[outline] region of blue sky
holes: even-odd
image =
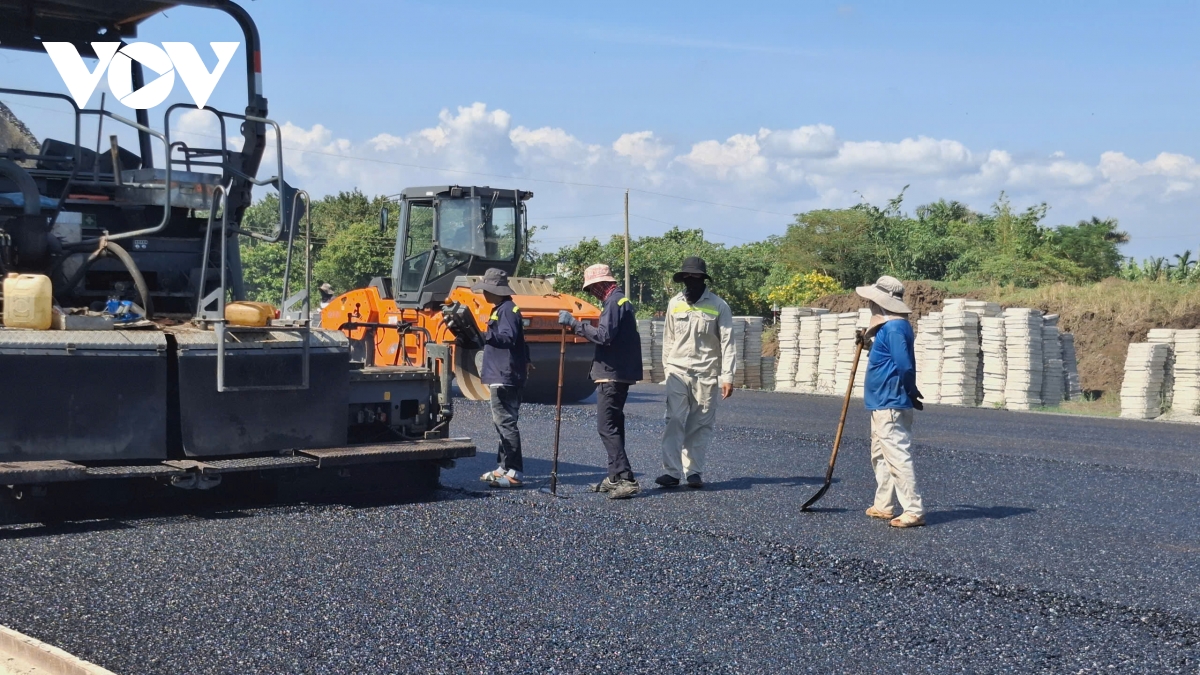
[[[258,22],[263,41],[264,80],[272,117],[286,124],[284,135],[288,179],[318,193],[354,188],[392,193],[407,185],[454,182],[533,188],[531,216],[554,228],[542,236],[546,247],[619,231],[621,190],[579,184],[632,187],[635,232],[658,233],[671,224],[696,225],[729,244],[782,233],[792,212],[850,205],[863,198],[879,204],[909,184],[907,207],[945,196],[986,210],[1003,189],[1017,207],[1047,201],[1053,225],[1096,215],[1117,218],[1133,236],[1128,255],[1160,255],[1200,246],[1200,167],[1195,112],[1200,109],[1200,5],[1193,3],[1042,2],[976,3],[681,3],[440,3],[260,0],[244,3]],[[145,23],[139,40],[191,40],[212,63],[205,41],[240,39],[231,20],[211,12],[176,8]],[[0,54],[0,81],[6,86],[64,89],[46,54]],[[239,52],[209,104],[239,110],[243,81]],[[12,105],[39,135],[57,134],[56,115]],[[203,137],[216,129],[198,117],[181,124]],[[649,192],[744,207],[737,209],[653,195]],[[499,175],[507,178],[419,169],[411,165]],[[177,82],[175,99],[188,100]]]

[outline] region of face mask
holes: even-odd
[[[689,303],[694,303],[700,299],[706,288],[706,283],[704,279],[692,278],[685,278],[683,282],[685,286],[684,295]]]

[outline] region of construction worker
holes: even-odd
[[[907,319],[912,310],[903,302],[904,287],[900,281],[890,276],[882,276],[873,285],[856,288],[856,294],[870,301],[872,316],[869,328],[856,336],[870,343],[870,347],[864,390],[864,403],[871,416],[871,459],[877,482],[874,504],[865,511],[869,517],[889,520],[891,526],[900,528],[917,527],[925,524],[923,503],[917,488],[911,454],[913,411],[923,409],[916,383],[913,328]],[[897,518],[893,507],[897,497],[903,512]]]
[[[593,326],[576,318],[567,310],[560,311],[559,323],[572,328],[573,332],[596,344],[590,377],[597,383],[597,408],[598,430],[608,456],[608,476],[592,487],[593,491],[605,493],[611,499],[629,498],[638,493],[640,487],[634,476],[625,448],[625,423],[624,408],[630,386],[642,377],[641,345],[634,306],[618,286],[607,264],[595,264],[585,269],[583,288],[603,305],[598,325]]]
[[[702,488],[706,453],[712,437],[718,400],[732,396],[735,367],[735,348],[732,341],[732,313],[726,302],[707,289],[708,276],[705,261],[698,257],[687,257],[672,280],[684,284],[684,290],[669,301],[665,320],[663,344],[663,361],[666,378],[666,427],[662,441],[663,474],[654,481],[664,488],[678,487],[683,480],[691,488]]]
[[[523,483],[523,462],[521,440],[518,424],[522,390],[526,380],[530,358],[523,331],[523,322],[519,307],[512,302],[507,272],[491,267],[473,287],[472,291],[481,292],[487,302],[493,306],[484,337],[483,361],[480,374],[482,382],[490,388],[490,405],[494,425],[500,437],[497,454],[498,468],[483,474],[481,480],[496,488],[520,488]]]

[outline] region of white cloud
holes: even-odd
[[[697,139],[680,155],[653,130],[620,133],[615,139],[587,139],[560,127],[515,125],[508,112],[476,103],[440,112],[435,125],[411,130],[383,130],[354,142],[343,135],[346,131],[317,124],[304,128],[287,122],[283,128],[289,182],[306,187],[315,195],[358,187],[367,193],[394,194],[405,186],[452,183],[536,189],[539,197],[530,212],[536,224],[540,213],[556,219],[546,245],[568,244],[572,237],[610,234],[619,230],[619,188],[634,188],[631,212],[652,219],[641,222],[646,231],[660,231],[672,224],[701,227],[730,243],[781,233],[793,213],[814,208],[845,207],[864,199],[877,203],[890,198],[907,185],[906,202],[910,207],[938,198],[956,199],[985,211],[1003,190],[1018,206],[1045,201],[1053,207],[1052,222],[1061,223],[1095,215],[1119,218],[1134,237],[1133,254],[1140,237],[1183,230],[1200,204],[1200,166],[1193,157],[1167,152],[1141,160],[1117,151],[1104,152],[1091,160],[1055,152],[970,147],[957,140],[918,136],[898,140],[840,139],[833,125],[816,124],[735,134],[723,140]],[[212,134],[213,124],[190,112],[181,122],[181,130]],[[638,189],[690,198],[690,202],[637,193]],[[719,202],[745,208],[732,210],[702,202]]]

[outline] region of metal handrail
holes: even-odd
[[[289,319],[301,319],[306,323],[310,322],[312,269],[311,258],[312,247],[311,240],[311,202],[309,194],[303,190],[297,190],[293,196],[291,212],[293,216],[293,221],[288,228],[287,249],[281,299],[281,317]],[[297,206],[301,196],[303,196],[305,207],[305,287],[302,295],[289,297],[290,274],[296,223]],[[295,317],[291,308],[299,301],[303,302],[299,317]]]
[[[310,387],[311,337],[310,321],[305,317],[296,326],[280,326],[250,327],[231,329],[225,316],[227,290],[226,286],[229,238],[229,212],[227,208],[227,196],[231,186],[223,184],[215,186],[208,215],[197,293],[197,306],[194,321],[201,324],[212,324],[217,348],[216,381],[218,393],[244,391],[281,391],[306,390]],[[273,331],[299,333],[302,343],[301,383],[297,385],[263,385],[229,386],[225,384],[227,333],[244,331],[249,332],[264,332]],[[218,286],[209,295],[204,295],[206,283],[211,240],[215,227],[214,219],[219,206],[221,214],[220,231],[220,274]],[[307,264],[306,282],[311,283],[311,264]],[[306,263],[310,262],[306,252]],[[216,309],[210,309],[215,302]],[[307,309],[307,296],[304,300]]]

